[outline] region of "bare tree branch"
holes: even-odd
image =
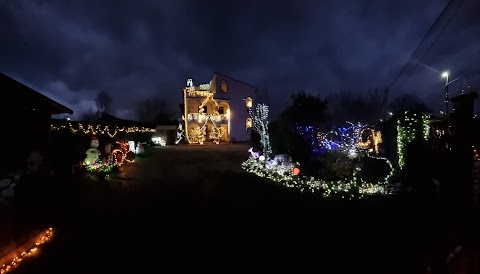
[[[104,91],[102,91],[97,94],[95,101],[97,107],[97,111],[101,114],[111,114],[112,99],[111,95]]]
[[[153,98],[147,98],[142,100],[137,103],[135,110],[137,118],[140,122],[149,123],[162,123],[167,122],[170,118],[170,114],[166,100],[162,98],[155,97]]]
[[[91,108],[91,109],[82,113],[80,117],[80,121],[84,122],[85,123],[94,123],[97,119],[101,118],[99,116],[99,112]]]

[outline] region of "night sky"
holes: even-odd
[[[208,83],[214,70],[268,91],[269,103],[276,113],[289,101],[289,95],[303,89],[323,96],[342,90],[362,92],[375,88],[383,88],[391,83],[448,2],[444,0],[361,1],[356,0],[310,1],[303,0],[279,1],[268,0],[218,1],[147,0],[137,1],[30,1],[0,1],[0,71],[7,74],[73,109],[76,116],[93,106],[95,95],[100,91],[107,91],[114,96],[115,114],[123,118],[134,118],[134,102],[153,96],[165,97],[172,105],[171,110],[177,118],[181,116],[178,105],[182,100],[182,90],[187,78],[193,78],[195,84]],[[392,96],[407,92],[413,92],[425,99],[434,107],[443,101],[441,71],[450,70],[453,78],[466,74],[472,86],[480,86],[480,0],[465,0],[441,36],[425,57],[421,66],[404,74],[392,89]],[[459,83],[466,87],[466,80],[460,78]],[[457,84],[452,85],[452,91],[461,87]]]

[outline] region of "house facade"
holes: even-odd
[[[183,119],[185,122],[185,136],[188,143],[193,144],[202,144],[210,142],[218,144],[223,143],[244,142],[250,140],[250,130],[252,123],[249,113],[250,108],[252,108],[258,89],[250,85],[219,73],[214,73],[210,82],[206,84],[194,85],[193,80],[188,78],[186,87],[183,89],[184,103],[184,112]]]

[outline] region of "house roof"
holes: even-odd
[[[237,80],[231,77],[224,74],[218,72],[214,72],[214,76],[217,75],[224,77],[239,83],[243,84],[252,88],[256,90],[257,91],[260,89],[244,82]]]
[[[45,110],[51,114],[61,114],[66,113],[73,114],[72,110],[55,101],[12,78],[0,72],[0,90],[3,96],[5,96],[9,98],[8,102],[14,106],[19,107],[35,109],[40,109]]]

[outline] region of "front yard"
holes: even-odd
[[[437,218],[431,213],[434,204],[403,200],[393,196],[348,200],[324,199],[316,195],[285,188],[270,181],[242,171],[240,164],[248,158],[248,147],[243,145],[183,146],[151,147],[151,154],[123,167],[120,172],[105,181],[84,177],[66,177],[57,190],[54,209],[56,235],[51,243],[41,250],[42,255],[19,268],[18,273],[177,273],[188,270],[193,273],[220,270],[224,273],[240,272],[247,273],[257,272],[326,273],[414,273],[424,271],[443,231],[438,228]]]

